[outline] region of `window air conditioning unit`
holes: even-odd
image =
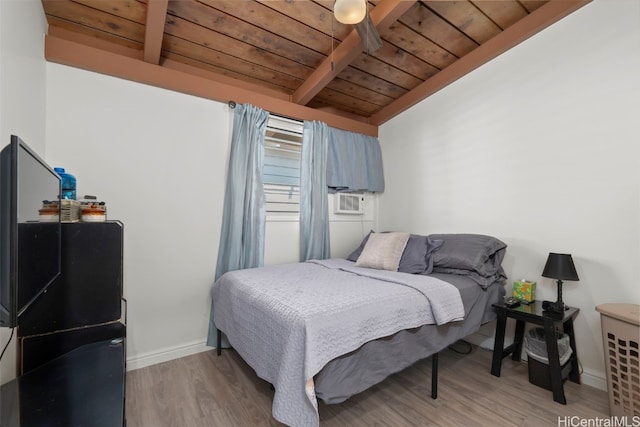
[[[345,214],[364,215],[364,204],[365,198],[364,194],[360,193],[335,193],[334,206],[334,214]]]

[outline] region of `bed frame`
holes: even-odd
[[[432,370],[431,393],[431,399],[437,399],[438,375],[438,359],[439,353],[435,353],[431,355],[432,359]],[[222,332],[219,330],[217,330],[216,345],[216,350],[217,356],[221,356],[222,346]]]

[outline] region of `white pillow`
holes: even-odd
[[[394,271],[398,270],[400,260],[411,233],[389,232],[391,233],[371,233],[367,242],[356,262],[356,266]]]

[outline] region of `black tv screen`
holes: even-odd
[[[0,327],[15,327],[18,323],[19,316],[30,307],[60,273],[61,259],[61,229],[59,215],[57,221],[40,222],[39,212],[44,201],[59,201],[61,180],[54,170],[49,166],[17,136],[11,136],[11,141],[0,153]]]

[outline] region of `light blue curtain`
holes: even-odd
[[[330,193],[341,191],[359,191],[382,192],[385,186],[380,145],[378,139],[374,137],[329,127],[329,142],[327,164],[327,184]]]
[[[327,175],[326,171],[328,146],[328,127],[325,123],[314,121],[304,121],[300,174],[300,261],[305,261],[311,259],[325,259],[330,257],[329,221],[328,216],[328,193],[326,179]]]
[[[265,215],[265,197],[263,184],[264,139],[269,113],[259,108],[246,103],[235,107],[231,149],[227,177],[222,224],[215,279],[229,271],[262,266],[264,257]]]
[[[226,272],[242,269],[262,266],[264,258],[265,218],[265,197],[263,185],[264,141],[269,113],[249,104],[235,106],[233,128],[225,194],[221,232],[215,277],[216,280]],[[208,346],[216,347],[217,329],[213,320],[213,303],[212,301],[207,342]],[[223,337],[222,348],[230,347],[225,337]]]

